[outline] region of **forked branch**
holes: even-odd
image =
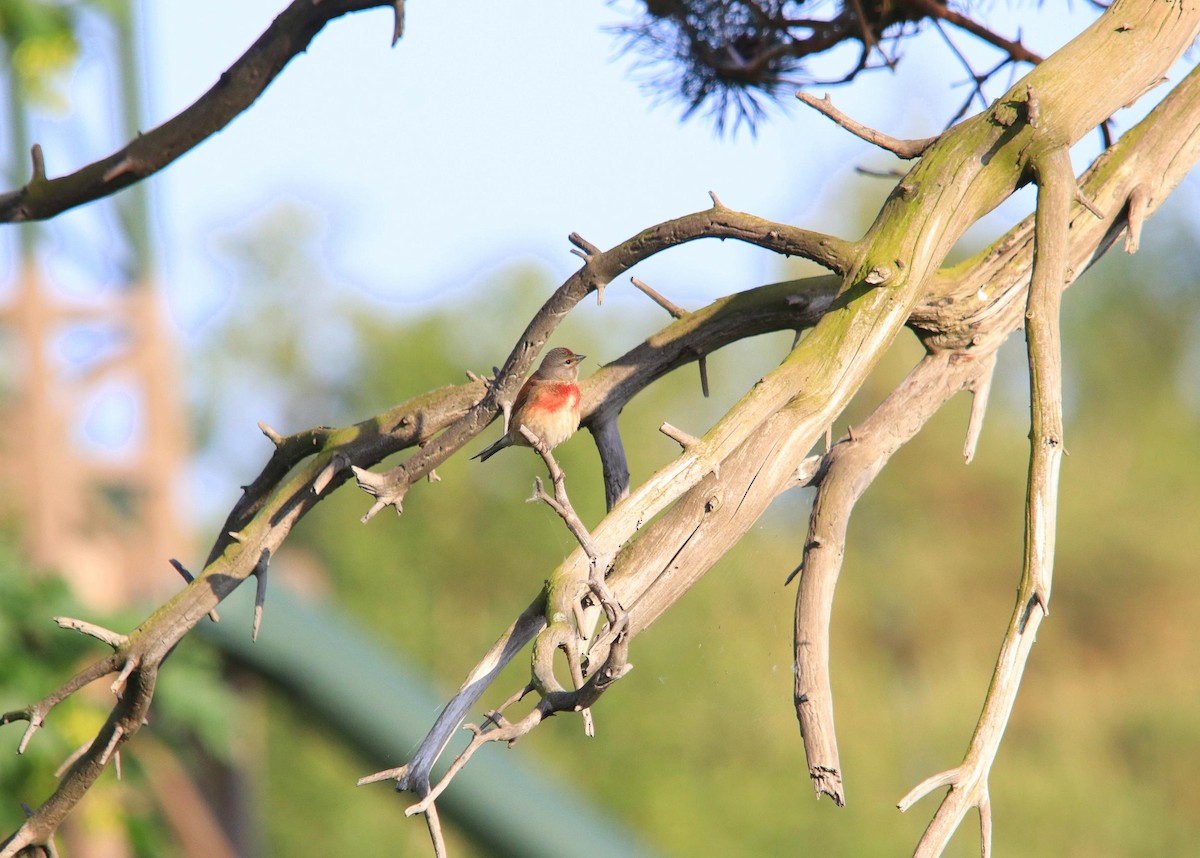
[[[795,649],[795,709],[816,794],[828,794],[839,807],[846,802],[834,723],[830,667],[830,633],[833,599],[846,547],[847,530],[853,507],[894,454],[918,433],[949,399],[991,369],[986,356],[940,353],[927,356],[863,423],[856,425],[851,436],[840,440],[825,456],[820,466],[820,479],[805,541],[796,602],[794,645]]]
[[[1038,183],[1033,274],[1028,293],[1026,326],[1031,393],[1030,463],[1027,492],[1024,560],[1017,598],[978,723],[964,761],[954,769],[927,778],[897,804],[902,812],[933,789],[951,787],[918,845],[916,855],[939,856],[970,807],[979,809],[983,856],[989,856],[991,826],[988,777],[1015,701],[1025,665],[1042,618],[1047,615],[1053,569],[1059,472],[1063,453],[1061,354],[1058,328],[1061,294],[1067,280],[1070,239],[1067,230],[1070,206],[1074,198],[1075,179],[1066,147],[1054,147],[1034,160]]]

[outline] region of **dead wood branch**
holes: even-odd
[[[1028,291],[1026,329],[1031,390],[1030,462],[1027,493],[1024,560],[1018,595],[977,726],[965,759],[958,767],[924,782],[902,799],[899,805],[902,811],[936,786],[951,786],[914,853],[923,856],[940,855],[970,807],[979,809],[983,855],[990,855],[990,804],[988,798],[988,777],[1015,701],[1025,666],[1042,619],[1048,612],[1055,546],[1058,482],[1063,450],[1061,356],[1059,329],[1061,293],[1066,284],[1070,237],[1067,231],[1070,204],[1074,198],[1075,178],[1066,147],[1054,147],[1034,159],[1038,188],[1033,274]]]
[[[538,355],[557,326],[580,301],[638,263],[663,250],[702,238],[736,239],[787,255],[802,256],[843,275],[853,264],[853,245],[840,239],[737,212],[715,203],[712,208],[652,227],[605,252],[589,244],[584,265],[559,288],[528,325],[493,383],[471,409],[407,460],[382,474],[369,473],[357,465],[354,471],[360,487],[376,499],[363,518],[364,524],[389,505],[402,512],[402,502],[410,486],[472,439],[501,412],[503,403],[511,403]]]
[[[326,0],[317,4],[308,0],[294,0],[237,61],[221,74],[216,84],[186,109],[159,126],[136,137],[120,151],[69,174],[47,179],[40,147],[35,147],[33,176],[24,187],[0,195],[0,223],[47,219],[82,204],[108,196],[160,170],[227,126],[237,116],[252,105],[291,60],[304,52],[327,23],[346,14],[376,8],[395,8],[394,0]]]
[[[829,795],[839,807],[846,802],[834,726],[830,669],[830,630],[834,592],[846,548],[847,529],[854,506],[895,452],[912,438],[949,399],[991,368],[986,358],[944,353],[927,356],[864,422],[856,426],[852,437],[840,440],[824,457],[821,480],[813,506],[802,559],[795,614],[795,708],[816,793]]]
[[[1019,227],[979,257],[942,272],[945,257],[972,222],[991,210],[1025,179],[1027,166],[1041,168],[1044,211],[1038,211],[1038,277],[1047,279],[1032,292],[1031,369],[1035,387],[1053,397],[1055,371],[1032,329],[1052,318],[1052,292],[1069,282],[1124,231],[1135,187],[1146,186],[1137,200],[1139,218],[1150,214],[1200,155],[1200,84],[1196,73],[1098,162],[1082,183],[1104,221],[1081,209],[1070,215],[1074,181],[1066,184],[1067,209],[1061,215],[1054,148],[1068,146],[1143,88],[1192,41],[1200,15],[1196,8],[1131,0],[1120,8],[1122,29],[1103,19],[1032,73],[987,114],[955,126],[927,150],[857,244],[715,207],[648,229],[612,250],[595,252],[534,318],[490,391],[480,382],[436,390],[354,426],[272,436],[273,453],[221,528],[203,572],[124,639],[114,638],[119,650],[85,668],[38,704],[0,716],[0,722],[29,721],[22,748],[57,703],[92,680],[117,672],[120,695],[104,725],[56,790],[0,848],[0,858],[43,845],[120,749],[139,730],[164,656],[210,610],[258,569],[265,552],[274,553],[298,520],[349,477],[346,464],[365,470],[385,457],[426,440],[426,447],[403,464],[399,486],[427,473],[495,418],[561,316],[592,291],[648,256],[697,237],[738,238],[779,252],[808,256],[843,275],[765,287],[715,302],[674,322],[584,383],[584,419],[611,433],[622,405],[665,372],[710,353],[715,347],[766,330],[816,328],[728,414],[612,510],[591,532],[595,555],[615,557],[609,583],[627,623],[601,634],[585,655],[612,670],[600,670],[576,691],[555,690],[552,671],[543,675],[541,705],[579,707],[593,704],[595,695],[626,667],[626,649],[632,637],[670,607],[745,532],[777,494],[805,481],[812,448],[905,324],[917,328],[930,352],[989,353],[1021,320],[1033,253],[1025,227]],[[432,793],[428,774],[447,739],[491,682],[500,664],[535,639],[536,648],[574,639],[540,634],[560,600],[572,606],[588,591],[592,558],[581,547],[552,574],[553,585],[538,596],[470,676],[409,764],[387,776],[425,798]],[[1015,622],[1021,627],[1015,656],[1003,648],[997,670],[1019,680],[1020,650],[1030,640],[1050,596],[1047,533],[1053,533],[1053,480],[1061,453],[1052,402],[1034,401],[1035,428],[1031,460],[1029,547]],[[988,697],[977,734],[999,742],[995,721],[1012,697]],[[966,765],[926,783],[979,782],[982,770]],[[1070,243],[1055,261],[1045,261],[1046,231],[1056,231]],[[1032,128],[1028,85],[1038,94],[1039,129]],[[934,823],[952,831],[956,806]],[[1073,95],[1105,79],[1083,103]],[[971,793],[986,813],[986,790]],[[995,758],[990,743],[977,759]]]
[[[870,143],[888,151],[905,160],[910,160],[918,157],[936,141],[936,137],[908,140],[898,139],[868,127],[854,120],[836,108],[827,93],[823,98],[819,99],[805,92],[798,92],[796,97],[804,103],[821,113],[851,133]]]

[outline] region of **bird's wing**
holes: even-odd
[[[531,391],[534,382],[537,377],[535,373],[526,380],[520,389],[513,403],[511,411],[514,413],[518,412],[525,405]]]

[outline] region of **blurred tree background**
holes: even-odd
[[[946,409],[887,468],[856,510],[834,617],[834,678],[848,805],[814,802],[792,709],[792,590],[783,583],[798,561],[810,502],[806,491],[791,492],[684,600],[635,643],[632,672],[597,710],[597,737],[585,741],[576,719],[558,718],[506,753],[561,777],[624,822],[652,848],[668,855],[889,854],[916,840],[929,819],[924,804],[904,816],[893,805],[917,780],[956,761],[974,725],[1019,573],[1029,410],[1022,343],[1004,348],[979,452],[968,467],[961,457],[967,398]],[[1137,256],[1110,254],[1067,293],[1063,310],[1067,429],[1054,608],[1033,657],[991,781],[996,853],[1055,856],[1183,855],[1200,842],[1200,697],[1194,677],[1200,660],[1200,528],[1200,298],[1192,188],[1186,186],[1150,226]],[[233,285],[228,309],[187,345],[184,364],[195,470],[226,493],[226,509],[270,452],[251,427],[260,418],[283,432],[354,422],[418,393],[498,363],[529,315],[558,283],[537,262],[504,262],[457,293],[405,311],[370,299],[330,263],[328,224],[317,206],[293,199],[218,232],[213,252]],[[124,777],[85,799],[84,840],[117,826],[125,855],[181,855],[168,811],[154,798],[171,752],[208,797],[226,796],[225,825],[253,829],[233,838],[265,855],[356,855],[425,854],[425,826],[402,816],[404,802],[383,786],[354,789],[356,777],[394,761],[366,759],[286,691],[226,662],[205,638],[190,636],[169,663],[150,727],[127,748]],[[441,483],[415,489],[400,527],[387,517],[361,528],[362,494],[340,491],[301,522],[273,564],[273,581],[347,613],[354,624],[451,691],[574,542],[550,509],[523,503],[540,465],[532,455],[511,452],[483,466],[459,456],[440,468]],[[64,614],[98,620],[49,569],[37,570],[23,550],[23,520],[11,512],[0,536],[0,711],[22,706],[54,686],[97,646],[54,629],[49,617]],[[693,371],[670,376],[632,403],[621,418],[635,484],[677,453],[657,425],[707,427],[791,346],[785,333],[738,344],[710,359],[711,399],[701,398]],[[51,787],[46,774],[94,731],[107,690],[58,709],[22,759],[11,755],[19,730],[9,726],[0,763],[0,828],[15,828],[21,801],[39,800]],[[603,364],[661,326],[662,311],[611,290],[603,307],[580,307],[555,338]],[[583,436],[559,451],[580,515],[590,525],[605,511],[598,462]],[[845,418],[852,425],[894,387],[921,350],[912,337],[901,340]],[[828,214],[851,223],[887,190],[879,180],[860,176],[840,193],[863,209]],[[976,833],[965,825],[949,853],[976,855]],[[186,523],[204,542],[224,517],[219,501],[214,518]],[[483,854],[466,837],[451,831],[453,855]],[[487,308],[488,324],[463,325],[462,307]],[[519,688],[526,668],[520,658],[497,688]],[[127,628],[143,616],[133,606],[110,625]],[[780,265],[777,280],[798,275],[800,267]]]
[[[881,476],[857,511],[835,611],[834,676],[848,785],[847,807],[813,801],[791,708],[791,590],[782,584],[796,562],[809,502],[807,490],[789,495],[637,646],[631,691],[599,709],[597,737],[586,742],[572,719],[557,719],[509,752],[554,769],[621,816],[665,854],[787,855],[801,843],[824,855],[890,854],[918,837],[928,819],[895,811],[894,802],[918,779],[954,758],[969,737],[1011,601],[1020,551],[1027,449],[1027,384],[1022,343],[1016,339],[1004,349],[980,450],[969,466],[960,455],[969,402],[966,397],[935,419]],[[1069,436],[1054,612],[1039,642],[992,781],[998,855],[1184,855],[1200,835],[1200,790],[1191,774],[1200,759],[1200,699],[1189,667],[1200,659],[1200,584],[1193,573],[1200,540],[1193,523],[1200,497],[1196,371],[1200,294],[1190,251],[1196,240],[1179,204],[1163,214],[1137,256],[1109,255],[1066,294],[1064,341]],[[574,547],[550,510],[523,502],[536,467],[529,456],[506,456],[487,464],[453,460],[405,512],[406,526],[354,529],[363,502],[341,491],[297,528],[279,568],[308,570],[306,583],[452,688],[525,601],[538,576]],[[503,333],[462,335],[455,306],[501,290],[514,296],[510,318],[495,331],[515,330],[552,283],[534,269],[508,270],[418,320],[380,319],[377,307],[341,308],[357,336],[341,380],[303,369],[302,349],[271,349],[283,366],[245,336],[220,337],[198,367],[261,361],[250,378],[287,377],[288,408],[327,404],[327,416],[298,414],[295,428],[321,421],[342,425],[454,377],[504,349]],[[285,697],[266,697],[268,762],[261,784],[277,854],[303,854],[315,842],[336,849],[342,827],[312,827],[308,802],[291,797],[299,789],[340,818],[377,830],[380,856],[400,835],[392,793],[344,788],[370,766],[328,739],[326,727],[296,716]],[[664,419],[706,426],[790,346],[790,334],[733,346],[711,361],[712,399],[701,399],[692,373],[677,373],[634,402],[623,417],[635,482],[675,454],[656,429]],[[320,247],[311,211],[277,211],[254,228],[254,255],[232,248],[231,266],[291,332],[319,317],[282,284],[267,290],[270,235],[298,237],[269,254],[303,268],[303,247]],[[607,303],[565,323],[561,340],[600,358],[631,346],[658,321],[633,302]],[[573,484],[597,487],[574,498],[586,522],[604,513],[597,462],[589,444],[575,441],[559,457]],[[851,424],[894,387],[921,349],[912,339],[902,342],[848,417]],[[957,835],[955,855],[978,854],[970,826]],[[521,684],[520,663],[500,688]]]

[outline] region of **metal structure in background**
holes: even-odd
[[[0,512],[19,521],[25,552],[37,567],[63,573],[85,603],[101,611],[160,596],[178,583],[167,561],[188,544],[173,496],[188,445],[174,348],[168,339],[149,235],[149,205],[145,186],[135,185],[117,197],[65,217],[61,228],[70,232],[72,246],[84,235],[92,239],[85,261],[69,258],[64,247],[56,247],[49,227],[32,224],[12,225],[7,245],[16,252],[0,302],[4,373],[0,385]],[[111,5],[116,91],[110,95],[120,128],[138,128],[141,90],[130,5]],[[18,184],[27,178],[31,147],[30,118],[33,113],[15,73],[5,74],[9,148],[15,162],[9,172]],[[123,442],[95,437],[107,417],[116,417]],[[72,296],[57,282],[53,270],[70,270]]]

